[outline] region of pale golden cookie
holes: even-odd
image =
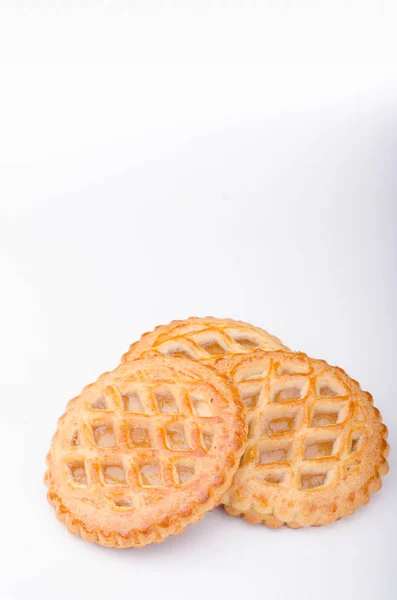
[[[221,319],[210,317],[201,318],[192,317],[186,320],[172,321],[170,324],[156,327],[152,332],[145,333],[138,342],[131,345],[128,351],[122,358],[122,362],[127,362],[140,356],[158,354],[185,356],[185,357],[205,363],[212,364],[218,356],[231,356],[237,353],[247,353],[256,348],[260,348],[265,351],[288,350],[281,341],[264,330],[244,322],[227,319]]]
[[[382,476],[388,472],[387,456],[388,452],[387,429],[382,423],[379,411],[373,407],[371,395],[362,391],[358,383],[347,376],[345,372],[320,360],[314,360],[301,353],[253,351],[250,355],[236,355],[231,358],[219,358],[214,366],[233,380],[239,388],[248,410],[247,417],[249,429],[247,447],[232,486],[222,499],[229,514],[243,516],[248,522],[265,524],[274,528],[286,524],[292,527],[326,524],[353,513],[358,507],[367,503],[372,493],[380,489]]]
[[[58,518],[66,523],[68,530],[88,540],[106,546],[128,547],[160,542],[170,535],[181,533],[188,524],[198,522],[207,511],[216,506],[230,485],[244,449],[246,438],[245,409],[237,390],[228,380],[213,369],[185,359],[159,355],[152,358],[143,358],[118,367],[115,371],[103,374],[95,383],[86,387],[79,396],[69,402],[65,413],[59,420],[47,459],[46,482],[49,502],[55,507]]]

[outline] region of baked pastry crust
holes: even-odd
[[[167,536],[181,533],[188,524],[198,522],[207,511],[216,506],[230,485],[245,446],[246,438],[245,407],[236,388],[214,369],[186,359],[161,356],[143,358],[118,367],[115,371],[102,374],[96,382],[84,388],[81,394],[70,401],[64,414],[60,419],[48,454],[45,482],[48,487],[48,499],[60,520],[64,521],[69,531],[87,540],[105,546],[128,547],[163,541]]]
[[[267,331],[244,322],[231,319],[220,319],[212,317],[192,317],[185,320],[176,320],[167,325],[158,326],[153,331],[143,334],[139,341],[132,344],[122,358],[123,364],[140,356],[159,354],[182,356],[208,364],[212,364],[220,356],[231,356],[237,353],[247,353],[256,348],[260,348],[265,351],[288,350],[279,339],[271,335]]]
[[[367,504],[372,493],[380,489],[382,476],[388,472],[387,456],[389,448],[387,442],[387,427],[382,424],[380,412],[373,406],[371,394],[361,390],[359,384],[339,368],[328,365],[325,361],[312,359],[302,353],[289,353],[283,352],[265,353],[258,350],[248,355],[236,355],[230,358],[219,358],[214,366],[235,382],[247,407],[248,433],[247,447],[231,488],[227,491],[222,500],[228,513],[235,516],[242,515],[249,523],[262,523],[274,529],[286,524],[292,527],[326,524],[353,513],[359,506]]]

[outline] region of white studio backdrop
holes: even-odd
[[[0,8],[0,203],[0,359],[3,542],[0,552],[0,598],[123,598],[134,595],[169,598],[239,597],[307,598],[394,599],[397,526],[393,445],[397,430],[394,386],[397,294],[396,267],[397,182],[396,177],[396,45],[392,3],[288,3],[138,3],[20,3],[4,2]],[[217,509],[184,534],[161,545],[122,552],[97,547],[70,536],[47,505],[42,481],[45,457],[56,422],[68,400],[102,372],[115,367],[130,343],[155,325],[194,315],[228,316],[253,322],[281,338],[287,345],[340,366],[372,393],[391,432],[391,472],[368,506],[329,527],[274,531],[249,525]]]

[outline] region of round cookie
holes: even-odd
[[[69,531],[87,540],[105,546],[128,547],[163,541],[167,536],[181,533],[188,524],[198,522],[206,512],[216,506],[230,485],[245,446],[246,438],[245,409],[237,390],[227,379],[210,368],[188,359],[160,356],[144,358],[118,367],[115,371],[101,375],[97,381],[83,389],[82,393],[68,403],[66,412],[60,419],[48,454],[45,482],[48,487],[48,500]]]
[[[182,356],[205,363],[213,363],[218,356],[229,357],[237,353],[247,353],[257,348],[267,351],[282,350],[288,350],[281,341],[264,330],[244,322],[230,319],[221,319],[210,317],[201,318],[193,317],[188,319],[172,321],[170,324],[156,327],[152,332],[145,333],[138,342],[133,343],[122,358],[122,362],[127,362],[141,356],[146,355],[160,354]]]
[[[322,361],[313,359],[302,353],[272,352],[253,351],[250,355],[236,355],[230,358],[219,358],[214,365],[220,372],[230,377],[239,389],[247,407],[248,435],[247,447],[232,486],[221,499],[230,515],[242,515],[249,523],[261,523],[274,528],[287,524],[291,527],[326,524],[353,513],[357,507],[367,504],[371,494],[381,488],[381,477],[389,471],[386,459],[388,454],[387,429],[382,423],[380,413],[372,404],[372,396],[361,390],[359,384],[347,376],[345,372]]]

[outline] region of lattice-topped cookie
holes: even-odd
[[[141,546],[151,542],[160,542],[169,535],[181,533],[187,524],[199,521],[206,512],[218,504],[222,495],[230,485],[244,449],[246,438],[245,409],[236,388],[214,370],[192,361],[161,356],[143,358],[119,367],[113,372],[103,374],[95,383],[86,387],[79,396],[70,401],[64,415],[60,418],[47,459],[46,483],[48,487],[48,499],[70,531],[101,545],[122,547]]]
[[[379,411],[373,407],[371,395],[362,391],[358,383],[350,378],[340,369],[310,358],[304,354],[281,352],[265,353],[257,350],[248,355],[236,355],[230,358],[219,358],[214,365],[220,372],[229,376],[237,384],[247,408],[248,436],[247,446],[232,486],[222,499],[228,512],[233,515],[241,515],[250,523],[262,523],[275,528],[285,524],[294,527],[325,524],[352,513],[359,506],[368,503],[371,494],[381,488],[381,477],[389,471],[386,459],[388,454],[387,429],[382,423]]]
[[[182,356],[205,363],[212,363],[220,356],[230,356],[234,354],[250,352],[256,348],[268,351],[287,349],[278,338],[274,337],[264,330],[244,322],[227,319],[219,319],[211,317],[202,318],[192,317],[186,320],[174,321],[167,325],[157,327],[151,332],[144,334],[139,341],[131,345],[128,351],[122,358],[122,362],[127,362],[140,356],[158,354]]]

